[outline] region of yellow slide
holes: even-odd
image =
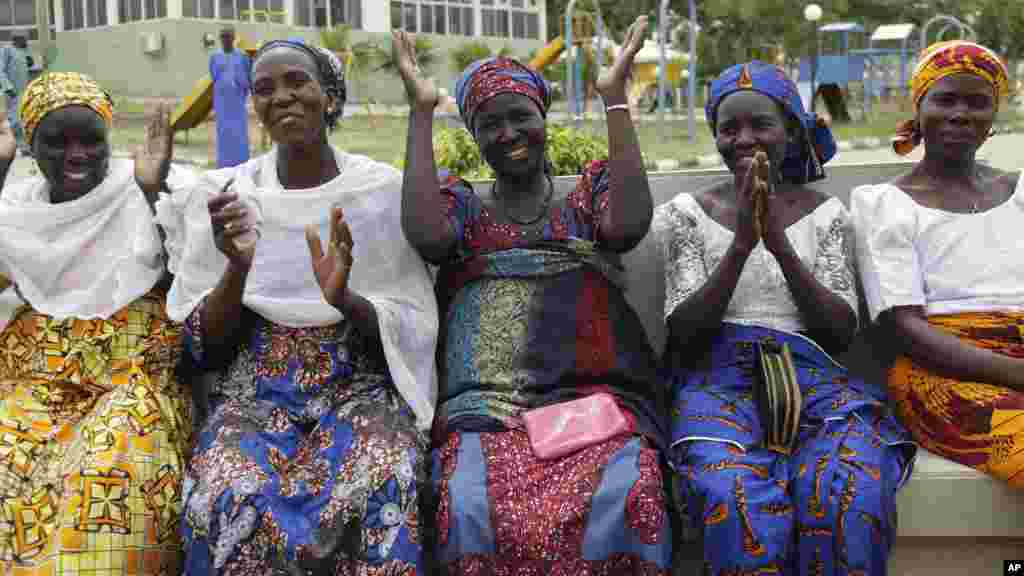
[[[555,62],[561,53],[565,48],[565,42],[563,36],[558,36],[541,49],[539,53],[528,63],[529,67],[539,72],[552,63]]]
[[[212,78],[207,74],[195,83],[192,91],[172,114],[170,122],[173,131],[187,130],[197,127],[209,118],[213,109],[213,87]],[[252,58],[258,50],[258,46],[239,34],[237,41],[237,48],[244,51]]]

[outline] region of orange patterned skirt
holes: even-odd
[[[897,360],[889,374],[889,391],[903,423],[922,447],[937,454],[1008,482],[1011,486],[1024,488],[1024,394],[1005,387],[976,382],[967,382],[945,377],[928,371],[903,356]],[[927,319],[933,327],[957,337],[967,343],[1010,357],[1024,358],[1024,313],[965,313],[932,316]]]

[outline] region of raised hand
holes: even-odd
[[[227,258],[230,262],[246,270],[250,269],[255,251],[255,242],[245,241],[258,232],[253,226],[253,219],[249,213],[250,209],[240,202],[238,193],[229,190],[234,180],[229,180],[224,186],[219,194],[210,197],[208,201],[208,211],[210,216],[215,243],[217,247]]]
[[[630,75],[634,58],[643,46],[647,24],[647,16],[639,16],[626,32],[625,39],[618,56],[609,71],[598,79],[595,87],[607,104],[617,104],[626,102],[627,93],[626,84]]]
[[[421,76],[416,56],[415,37],[404,30],[393,30],[392,55],[394,61],[402,79],[410,102],[414,107],[432,110],[439,102],[440,94],[433,80],[429,78]]]
[[[354,261],[352,255],[353,239],[341,208],[336,207],[331,210],[330,221],[330,239],[326,254],[323,250],[320,237],[316,228],[311,226],[306,229],[306,235],[315,276],[326,301],[336,308],[341,309],[346,299],[351,268]]]
[[[0,123],[0,166],[9,166],[15,158],[17,150],[17,144],[14,132],[7,119],[3,119]]]
[[[147,121],[145,143],[137,148],[134,155],[136,182],[146,195],[151,197],[157,194],[162,188],[169,171],[173,149],[173,131],[170,126],[170,116],[171,112],[169,104],[159,104],[151,113]]]

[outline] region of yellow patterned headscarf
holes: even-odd
[[[990,49],[972,42],[961,40],[954,40],[936,43],[924,49],[920,55],[911,80],[911,92],[915,114],[922,99],[931,87],[942,78],[955,74],[966,73],[975,75],[991,83],[994,89],[997,108],[1000,100],[1009,93],[1009,77],[1007,69],[1001,58]],[[896,136],[892,138],[893,150],[900,155],[905,155],[912,151],[920,142],[922,137],[914,120],[908,120],[898,126]]]
[[[113,103],[111,97],[91,78],[82,74],[71,72],[51,72],[38,77],[28,84],[21,98],[19,114],[23,127],[27,144],[31,146],[34,132],[42,119],[49,113],[64,107],[74,105],[84,106],[96,111],[109,126],[113,116]]]

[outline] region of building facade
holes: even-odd
[[[544,0],[0,0],[0,41],[8,40],[13,29],[27,30],[34,46],[39,46],[37,20],[44,10],[35,2],[47,2],[54,48],[52,69],[80,71],[91,75],[118,96],[182,97],[188,94],[197,80],[205,73],[209,54],[220,47],[216,35],[222,26],[231,22],[239,34],[254,42],[297,35],[318,43],[320,30],[344,23],[350,25],[352,42],[368,40],[388,48],[391,28],[401,28],[428,36],[439,53],[438,63],[430,72],[440,85],[450,87],[454,77],[446,56],[448,50],[468,41],[484,41],[497,50],[506,47],[522,59],[545,44],[546,17]],[[378,72],[352,86],[355,98],[371,97],[382,102],[398,102],[404,97],[399,80]]]

